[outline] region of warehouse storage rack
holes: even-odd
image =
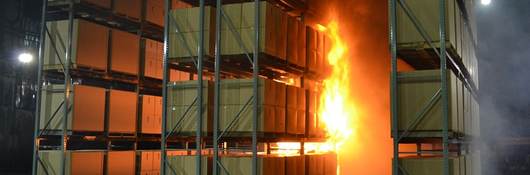
[[[452,71],[462,80],[465,87],[470,91],[472,98],[478,99],[477,93],[478,89],[469,72],[459,58],[454,58],[446,46],[447,35],[446,26],[446,14],[447,0],[438,0],[439,16],[439,22],[436,22],[439,26],[438,30],[439,34],[439,45],[435,45],[434,41],[408,5],[406,0],[389,0],[389,4],[390,30],[389,30],[391,57],[391,111],[393,147],[393,153],[392,174],[408,174],[400,165],[399,158],[401,153],[399,147],[400,143],[414,143],[418,144],[425,143],[429,143],[441,141],[442,149],[423,153],[430,154],[443,155],[443,175],[451,174],[449,158],[450,152],[455,151],[452,143],[465,143],[466,138],[462,138],[455,136],[448,131],[449,119],[449,114],[448,73]],[[441,86],[437,92],[430,97],[428,102],[422,105],[419,112],[416,115],[413,124],[410,124],[405,131],[399,131],[398,106],[399,102],[398,93],[398,57],[404,60],[413,67],[419,69],[440,69],[440,76]],[[400,7],[414,26],[413,27],[421,36],[428,46],[429,52],[429,56],[424,56],[422,61],[407,58],[407,54],[414,54],[421,55],[418,50],[403,54],[398,49],[398,36],[397,10]],[[422,138],[415,137],[411,139],[410,133],[416,124],[425,117],[425,113],[439,100],[441,101],[442,120],[442,129],[441,134]],[[465,0],[455,0],[462,13],[456,15],[462,15],[464,19],[464,24],[467,30],[466,31],[472,38],[473,36],[466,8],[464,5]],[[472,42],[471,47],[476,48],[475,39],[471,38]],[[422,154],[419,147],[417,154]]]
[[[249,1],[225,1],[217,0],[183,1],[200,8],[199,17],[199,30],[197,52],[197,56],[193,56],[192,51],[194,47],[187,44],[182,36],[177,36],[177,43],[182,45],[190,58],[181,58],[177,61],[169,58],[169,48],[174,47],[169,44],[170,26],[174,24],[178,34],[180,29],[176,20],[171,16],[170,9],[172,1],[165,0],[165,22],[164,39],[165,43],[164,54],[163,98],[163,109],[162,130],[167,132],[168,114],[168,87],[172,86],[168,82],[168,70],[172,68],[197,73],[197,95],[185,111],[185,116],[193,105],[197,104],[198,113],[197,118],[192,117],[186,118],[182,117],[179,123],[185,120],[195,120],[196,124],[195,142],[185,142],[194,144],[196,160],[196,174],[204,173],[202,160],[203,148],[210,148],[214,151],[207,155],[213,154],[212,173],[217,174],[229,173],[220,160],[221,152],[228,150],[231,144],[237,145],[232,149],[252,152],[252,174],[258,174],[258,143],[264,143],[269,147],[270,142],[285,141],[292,141],[301,142],[302,146],[304,141],[322,141],[322,138],[313,139],[290,136],[286,138],[264,137],[258,133],[258,116],[261,111],[258,102],[260,98],[259,93],[259,77],[277,78],[297,76],[312,78],[321,78],[317,73],[309,72],[304,68],[284,62],[271,61],[270,56],[261,53],[259,49],[260,37],[260,10],[254,10],[254,15],[253,48],[245,48],[233,24],[221,6],[225,4],[244,2]],[[228,128],[219,128],[220,118],[220,108],[221,80],[228,77],[239,78],[252,78],[252,96],[246,102],[229,124]],[[204,73],[214,77],[213,135],[209,136],[202,131],[204,122],[202,118],[205,108],[203,103]],[[210,19],[215,21],[215,54],[212,58],[205,54],[205,5],[210,5],[215,8],[215,19]],[[227,137],[231,125],[238,121],[239,114],[247,108],[252,108],[252,128],[251,137],[243,136]],[[221,53],[221,23],[227,23],[228,29],[237,42],[237,46],[245,49],[244,54],[229,58]],[[168,162],[169,139],[175,132],[175,127],[170,129],[168,133],[162,131],[161,149],[161,172],[175,171]],[[306,7],[298,1],[274,1],[269,1],[297,15]],[[260,9],[260,0],[252,1],[255,9]]]
[[[110,64],[107,64],[107,71],[81,67],[75,67],[71,65],[73,41],[74,19],[81,19],[113,29],[126,32],[141,37],[163,42],[163,27],[146,21],[145,16],[145,5],[147,1],[142,0],[141,14],[140,19],[132,19],[125,16],[116,14],[111,10],[115,7],[104,8],[78,0],[42,0],[42,11],[38,66],[38,72],[35,121],[33,162],[32,173],[37,174],[38,165],[44,165],[39,156],[40,149],[54,150],[58,148],[62,152],[61,171],[65,175],[66,156],[69,149],[76,150],[90,149],[105,150],[111,150],[114,146],[118,149],[131,149],[136,150],[140,143],[156,142],[160,140],[159,136],[154,137],[142,136],[139,130],[141,123],[141,115],[134,118],[138,121],[135,133],[110,133],[108,121],[109,106],[105,107],[104,133],[76,133],[67,130],[68,114],[71,109],[70,105],[71,101],[70,97],[74,84],[80,84],[127,91],[138,94],[161,95],[160,89],[162,80],[144,76],[145,60],[140,59],[137,75],[110,71]],[[51,69],[43,70],[45,47],[45,40],[48,35],[51,39],[52,34],[47,26],[48,21],[68,20],[68,29],[67,38],[59,40],[50,39],[53,54],[59,57],[60,65],[57,69]],[[58,89],[53,91],[63,91],[65,97],[41,130],[41,104],[42,86],[51,84],[64,85],[64,90]],[[50,122],[61,113],[65,113],[61,119],[62,130],[49,130]],[[56,47],[57,42],[66,53],[60,53]],[[109,94],[107,91],[105,104],[109,105],[108,98]],[[145,55],[144,50],[140,49],[140,55]],[[145,41],[141,38],[140,45],[144,45]],[[109,0],[112,5],[116,4],[114,0]],[[64,56],[64,63],[61,56]],[[136,99],[141,100],[141,96]]]
[[[220,28],[221,22],[231,22],[222,18],[224,14],[222,8],[216,8],[216,18],[215,58],[206,58],[204,52],[204,9],[206,4],[221,6],[223,2],[219,0],[183,1],[200,8],[200,41],[197,48],[199,53],[197,58],[192,58],[193,62],[187,65],[170,61],[168,57],[169,39],[169,27],[172,22],[170,14],[172,0],[164,0],[165,21],[165,28],[145,21],[145,5],[147,0],[141,0],[142,4],[141,19],[132,19],[116,14],[111,10],[115,0],[111,0],[111,9],[106,9],[77,0],[43,0],[38,65],[38,82],[36,100],[36,118],[35,122],[33,162],[33,174],[37,174],[38,165],[42,163],[39,157],[40,149],[59,149],[62,153],[61,166],[63,175],[66,171],[66,155],[70,145],[75,145],[77,149],[86,149],[111,150],[113,144],[137,151],[139,144],[151,144],[160,142],[161,156],[160,171],[165,174],[168,168],[167,153],[170,144],[181,141],[170,137],[174,131],[166,132],[167,110],[167,92],[170,69],[180,70],[197,74],[198,89],[198,95],[195,99],[199,105],[198,125],[194,142],[187,137],[184,141],[188,150],[188,143],[195,143],[196,158],[197,165],[201,165],[202,149],[209,148],[213,149],[214,174],[219,174],[221,169],[225,170],[219,160],[219,146],[221,140],[230,141],[244,145],[250,145],[252,153],[252,173],[257,174],[258,142],[267,142],[281,141],[277,138],[262,138],[258,136],[257,129],[258,115],[260,111],[258,104],[258,78],[262,76],[272,78],[291,76],[302,76],[302,78],[315,79],[323,78],[317,73],[309,71],[305,68],[284,63],[271,62],[260,58],[265,56],[259,52],[259,34],[260,30],[255,30],[255,39],[252,56],[248,52],[242,60],[250,62],[246,64],[227,62],[221,59],[220,50],[221,41]],[[105,118],[105,134],[94,137],[76,136],[67,130],[69,107],[61,107],[71,105],[70,96],[74,84],[84,84],[136,92],[138,94],[161,95],[163,100],[162,123],[162,131],[160,136],[148,137],[143,137],[139,131],[141,123],[141,116],[137,116],[137,131],[133,136],[125,135],[110,137],[108,130],[108,117]],[[110,64],[106,66],[109,72],[103,72],[91,69],[73,68],[71,64],[73,25],[74,19],[81,19],[105,26],[109,28],[127,32],[143,38],[164,42],[163,76],[162,80],[144,77],[145,59],[140,59],[138,75],[133,75],[114,73],[110,71]],[[251,138],[223,138],[224,133],[221,128],[217,128],[219,121],[219,108],[220,80],[224,77],[253,77],[253,96],[247,101],[255,103],[252,107],[253,111],[252,134]],[[68,35],[67,42],[61,44],[66,52],[65,61],[58,70],[43,70],[46,35],[51,36],[46,21],[68,20]],[[65,97],[61,104],[55,111],[53,116],[59,113],[64,113],[62,120],[62,130],[58,132],[51,132],[46,129],[39,129],[41,125],[40,120],[42,88],[44,84],[63,84]],[[201,116],[203,108],[202,98],[197,98],[205,95],[202,91],[204,73],[215,77],[215,92],[214,127],[213,137],[208,137],[201,131],[202,121]],[[292,15],[301,16],[306,6],[302,1],[294,0],[283,1],[277,0],[270,1]],[[291,137],[286,140],[301,142],[302,150],[304,141],[322,141],[323,138],[309,138]],[[259,29],[259,10],[255,10],[255,28]],[[254,0],[255,9],[259,9],[260,1]],[[220,70],[222,64],[231,68],[224,71]],[[197,175],[202,171],[201,166],[196,166]],[[227,3],[247,2],[245,1],[227,1]],[[107,117],[108,113],[108,105],[104,110]],[[144,55],[144,51],[140,48],[140,56]],[[57,56],[62,55],[54,49]],[[50,41],[54,43],[63,41]]]

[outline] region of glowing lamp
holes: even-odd
[[[33,55],[29,53],[21,53],[20,55],[19,53],[18,60],[22,63],[30,63],[33,59]]]

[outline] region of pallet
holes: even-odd
[[[321,74],[313,72],[306,71],[306,68],[301,66],[290,63],[287,61],[262,52],[259,55],[259,74],[272,79],[283,80],[290,77],[298,77],[305,76],[311,79],[323,79],[325,73]],[[236,55],[221,55],[221,69],[220,71],[223,77],[244,78],[252,77],[253,73],[252,64],[245,54],[240,54]],[[183,57],[179,58],[169,58],[173,68],[183,71],[197,73],[194,62],[198,57]],[[205,55],[203,62],[203,68],[207,75],[212,75],[215,70],[215,57]]]

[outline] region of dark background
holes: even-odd
[[[17,55],[21,52],[25,51],[32,52],[35,56],[37,52],[39,27],[41,12],[40,0],[2,0],[0,7],[0,174],[30,174],[31,170],[33,130],[33,117],[35,105],[34,101],[36,74],[36,65],[35,61],[29,64],[22,64],[18,62]]]
[[[530,174],[530,136],[530,15],[530,1],[522,0],[493,0],[489,6],[477,6],[477,13],[478,43],[479,69],[481,124],[481,137],[483,145],[481,148],[483,165],[483,174]]]
[[[480,149],[482,161],[482,174],[530,174],[530,68],[530,10],[530,1],[522,0],[493,0],[489,6],[481,6],[478,0],[476,9],[478,38],[479,79],[481,114],[481,128]],[[0,8],[0,174],[20,173],[29,175],[31,167],[34,101],[36,74],[36,65],[35,61],[29,64],[19,64],[15,57],[22,51],[31,51],[37,57],[38,36],[41,8],[41,0],[2,0]]]

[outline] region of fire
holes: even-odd
[[[327,55],[327,60],[332,69],[331,74],[323,82],[323,89],[320,100],[320,106],[318,110],[325,128],[327,137],[327,143],[333,145],[335,152],[339,152],[342,145],[350,138],[353,133],[353,129],[351,122],[354,112],[353,103],[349,98],[350,82],[348,62],[345,59],[347,48],[346,44],[343,42],[339,33],[338,24],[336,21],[332,21],[324,30],[331,40],[332,44],[331,49]]]
[[[322,83],[323,86],[319,103],[318,113],[321,118],[319,121],[324,125],[324,129],[326,133],[326,142],[305,142],[303,149],[304,154],[321,154],[331,152],[337,153],[337,161],[340,161],[340,152],[342,147],[348,140],[352,139],[354,132],[353,122],[355,113],[353,102],[350,96],[350,73],[349,65],[346,59],[347,47],[339,33],[339,26],[336,21],[332,21],[328,26],[318,25],[316,27],[320,32],[325,32],[331,41],[331,47],[329,52],[326,57],[331,69],[331,73]],[[277,142],[275,149],[275,153],[281,155],[298,155],[301,151],[301,144],[296,142]],[[340,162],[337,166],[337,174],[340,174]]]

